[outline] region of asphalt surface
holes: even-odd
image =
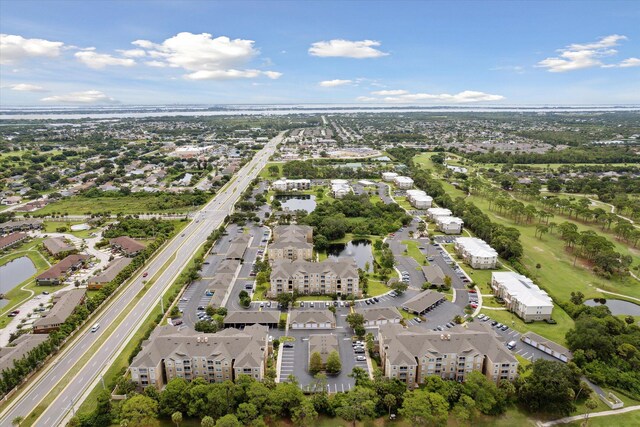
[[[125,314],[125,320],[111,332],[107,330],[109,325],[122,314],[127,306],[144,287],[142,274],[138,274],[133,281],[105,310],[96,321],[102,326],[96,333],[86,332],[61,352],[44,371],[34,378],[19,394],[16,400],[1,414],[0,425],[10,425],[10,421],[19,416],[27,417],[68,372],[73,372],[75,376],[32,425],[48,427],[62,424],[82,402],[94,384],[99,384],[101,373],[108,368],[119,351],[157,303],[164,292],[212,231],[220,226],[240,196],[265,165],[281,139],[282,133],[265,145],[234,177],[230,184],[196,214],[194,220],[177,236],[165,245],[154,259],[147,265],[148,279],[156,278],[131,311]],[[99,338],[106,339],[96,352],[89,354],[85,364],[78,363]],[[166,263],[166,268],[160,272]]]

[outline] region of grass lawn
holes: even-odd
[[[400,206],[407,210],[411,210],[410,211],[415,209],[409,202],[406,197],[393,197],[394,201]]]
[[[266,283],[261,285],[257,285],[252,297],[252,301],[261,301],[266,299],[266,298],[265,294],[268,288],[268,283]]]
[[[404,240],[400,243],[406,245],[407,249],[407,255],[413,258],[420,266],[424,265],[428,265],[428,262],[425,264],[426,258],[419,249],[419,244],[415,241],[408,240]]]
[[[306,295],[302,296],[298,296],[297,301],[333,301],[333,298],[327,295]]]
[[[263,179],[268,180],[276,179],[282,176],[282,167],[283,163],[270,162],[265,165],[265,166],[261,171],[258,176]],[[278,175],[276,176],[271,175],[269,171],[269,166],[273,166],[271,165],[276,165],[278,168]]]
[[[390,288],[389,288],[383,283],[379,280],[369,277],[368,284],[368,295],[371,296],[377,296],[385,293],[390,291]]]
[[[56,229],[61,227],[65,227],[68,229],[64,233],[73,235],[79,238],[84,239],[89,238],[92,233],[96,232],[96,228],[92,228],[88,230],[75,231],[71,231],[70,227],[73,225],[82,224],[86,222],[78,221],[44,221],[44,232],[49,233],[57,233]]]
[[[503,324],[505,324],[511,328],[523,333],[531,331],[554,341],[562,345],[566,345],[565,336],[568,331],[573,327],[574,321],[560,307],[555,306],[552,313],[552,317],[558,324],[548,324],[543,321],[525,324],[521,319],[511,312],[504,310],[492,310],[484,309],[480,312]]]
[[[146,197],[134,196],[100,197],[92,198],[87,198],[80,196],[75,196],[52,203],[42,209],[37,211],[37,215],[49,215],[55,213],[79,214],[81,215],[90,212],[110,212],[114,214],[120,213],[125,214],[144,214],[151,213],[150,202],[156,200],[156,195],[151,194]],[[198,206],[189,206],[187,207],[162,209],[154,211],[156,213],[181,213],[196,210]]]
[[[599,417],[590,417],[587,424],[591,427],[635,427],[640,425],[640,411],[634,411],[615,415]],[[563,424],[566,426],[578,427],[583,425],[583,421],[577,421],[567,424]]]

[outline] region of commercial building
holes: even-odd
[[[382,175],[382,179],[387,182],[393,182],[398,175],[398,173],[392,172],[383,172]]]
[[[429,311],[446,301],[445,295],[431,290],[425,290],[407,301],[402,305],[402,309],[408,312],[419,315]]]
[[[456,253],[470,266],[475,269],[492,269],[496,267],[498,256],[497,252],[481,239],[473,237],[458,237],[456,240],[454,245]]]
[[[416,326],[405,328],[398,324],[389,324],[380,326],[378,334],[382,370],[386,378],[396,378],[406,383],[409,388],[424,383],[429,376],[438,376],[443,379],[463,382],[470,373],[475,371],[483,373],[488,379],[496,383],[504,379],[512,381],[517,377],[518,361],[497,338],[494,331],[484,324],[469,323],[464,326],[458,325],[444,332],[434,331]]]
[[[461,233],[464,222],[461,218],[450,216],[438,216],[435,220],[436,226],[438,230],[444,233],[449,235],[454,234],[459,234]]]
[[[411,205],[417,209],[427,209],[431,207],[433,201],[432,197],[429,196],[422,190],[411,189],[406,191],[407,199]]]
[[[313,255],[313,228],[309,226],[293,225],[287,226],[278,226],[274,227],[274,242],[268,246],[268,257],[271,262],[284,259],[291,260],[311,260]]]
[[[332,334],[315,334],[309,336],[308,341],[308,356],[310,361],[312,353],[318,353],[321,357],[323,364],[326,364],[328,356],[334,351],[339,353],[339,349],[338,340],[337,336]]]
[[[59,328],[73,312],[77,306],[83,302],[85,297],[86,291],[85,289],[73,289],[68,291],[62,292],[54,296],[53,301],[53,306],[46,315],[46,316],[35,321],[34,326],[34,334],[43,334],[58,330]]]
[[[76,251],[76,247],[65,239],[61,237],[51,237],[43,240],[43,246],[51,255],[55,257],[63,254],[67,254]]]
[[[364,318],[364,327],[375,327],[391,323],[400,323],[402,316],[396,307],[373,307],[371,308],[357,308],[355,312],[362,314]]]
[[[311,180],[307,179],[299,179],[291,180],[286,178],[282,178],[273,182],[271,185],[271,188],[276,191],[282,191],[303,190],[307,190],[311,188]]]
[[[142,349],[134,359],[129,367],[131,378],[141,389],[151,385],[161,390],[171,379],[180,378],[190,381],[196,378],[201,378],[210,383],[234,381],[242,375],[250,376],[260,382],[264,377],[267,357],[269,352],[268,328],[258,325],[248,326],[241,331],[233,328],[225,329],[216,333],[200,333],[187,328],[179,330],[172,326],[168,325],[157,328],[148,340],[143,342]]]
[[[66,257],[50,268],[36,277],[36,283],[39,285],[58,285],[65,281],[71,272],[75,271],[83,267],[90,257],[88,255],[78,254],[74,254]]]
[[[4,250],[14,246],[27,239],[28,235],[24,233],[20,232],[16,232],[10,234],[6,236],[0,237],[0,250]]]
[[[331,180],[331,193],[333,197],[338,199],[343,197],[351,193],[352,189],[347,180],[339,179]]]
[[[451,210],[444,208],[430,208],[428,209],[427,210],[427,216],[431,221],[435,221],[438,217],[447,216],[451,216],[452,214]]]
[[[102,273],[96,275],[89,278],[87,287],[91,290],[99,289],[103,286],[109,283],[127,266],[132,262],[132,258],[118,258],[109,263]]]
[[[404,176],[395,176],[394,181],[395,185],[400,189],[409,189],[414,186],[414,181],[412,178]]]
[[[300,260],[278,260],[273,263],[270,279],[271,286],[269,296],[274,297],[284,292],[292,292],[296,289],[300,294],[307,295],[311,294],[318,295],[332,294],[360,296],[358,268],[353,258],[329,259],[319,263]]]
[[[526,322],[538,320],[547,320],[551,318],[553,307],[553,301],[546,292],[538,287],[532,280],[525,276],[512,272],[492,272],[491,286],[495,295],[503,299],[508,310],[516,314]]]
[[[290,329],[336,329],[336,322],[335,315],[330,310],[324,309],[322,310],[291,310],[289,318]]]
[[[124,255],[128,257],[133,257],[145,249],[145,246],[134,239],[127,236],[121,236],[116,238],[110,239],[110,244],[114,250],[121,252]]]

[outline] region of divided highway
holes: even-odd
[[[141,323],[158,303],[161,297],[189,261],[194,253],[205,241],[209,234],[223,223],[225,217],[230,214],[237,200],[264,167],[282,139],[283,132],[266,144],[243,168],[238,171],[231,182],[194,216],[194,220],[178,235],[164,246],[159,253],[146,267],[148,277],[156,279],[129,313],[124,313],[125,319],[111,332],[108,327],[125,311],[128,304],[133,301],[144,286],[141,272],[121,295],[113,300],[96,321],[102,325],[96,333],[86,332],[62,351],[46,369],[34,378],[19,394],[16,400],[0,414],[0,425],[7,427],[16,416],[27,417],[56,386],[67,373],[72,372],[75,376],[32,425],[46,427],[60,425],[82,403],[87,391],[100,382],[100,375],[107,369]],[[100,337],[106,339],[96,352],[90,355],[85,364],[77,364]],[[168,268],[160,272],[166,263]]]

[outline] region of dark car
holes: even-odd
[[[503,331],[506,331],[510,328],[506,325],[503,325],[500,329]]]
[[[491,322],[491,326],[495,326],[499,323],[498,322],[494,320],[494,321]]]
[[[294,346],[294,344],[289,342],[285,342],[283,345],[284,348],[293,348]]]
[[[375,297],[372,299],[376,302],[379,302],[379,298]]]

